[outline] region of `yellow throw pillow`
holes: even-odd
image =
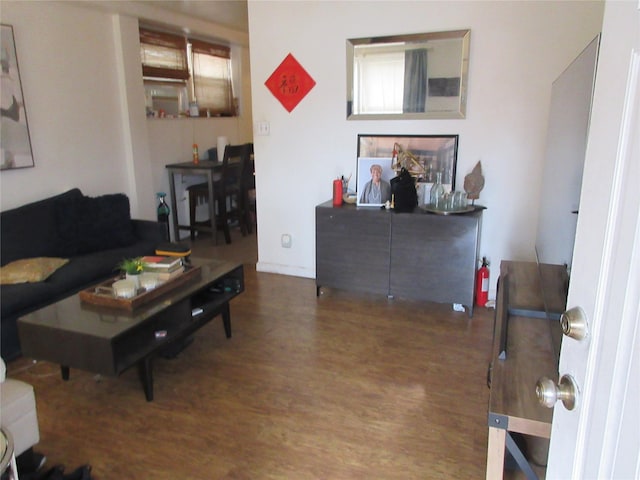
[[[69,259],[50,257],[39,257],[37,258],[21,259],[12,262],[0,268],[0,285],[6,285],[24,283],[32,283],[44,281],[59,268],[68,263]]]

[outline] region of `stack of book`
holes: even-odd
[[[181,257],[149,256],[145,256],[141,258],[145,265],[144,272],[150,273],[156,275],[158,282],[164,282],[173,278],[183,273],[184,269],[183,263]]]

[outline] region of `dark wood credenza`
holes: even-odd
[[[446,215],[431,214],[417,207],[412,213],[400,213],[375,207],[362,207],[346,204],[340,207],[333,207],[331,200],[316,206],[316,284],[319,295],[321,286],[377,294],[400,298],[465,305],[470,317],[473,312],[475,275],[478,262],[481,225],[483,206],[466,214]]]

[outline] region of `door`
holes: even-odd
[[[587,149],[568,300],[568,307],[579,306],[585,311],[589,328],[588,338],[580,341],[565,337],[562,344],[559,373],[573,376],[580,390],[576,408],[569,412],[558,402],[554,409],[547,479],[591,478],[606,479],[633,479],[640,474],[639,442],[640,338],[640,147],[640,4],[635,1],[606,1],[589,137]]]
[[[340,208],[334,208],[328,202],[316,207],[316,284],[318,288],[324,286],[377,294],[389,295],[389,271],[391,234],[390,219],[388,212],[377,209],[357,209],[353,206],[344,206]]]

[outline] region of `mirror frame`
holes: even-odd
[[[347,120],[363,120],[416,119],[456,119],[465,118],[468,86],[468,73],[470,42],[470,29],[390,36],[347,39],[346,43],[347,59]],[[353,72],[355,47],[366,45],[382,45],[401,42],[406,43],[423,43],[433,40],[451,39],[462,38],[460,73],[460,85],[456,110],[439,111],[412,113],[398,113],[386,114],[382,113],[372,114],[361,114],[352,112],[355,86]]]

